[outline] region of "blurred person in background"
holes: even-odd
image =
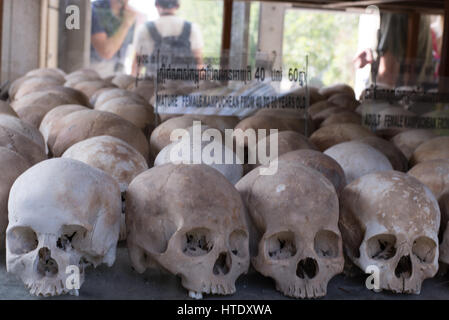
[[[380,56],[376,82],[378,84],[392,88],[405,85],[415,85],[414,81],[409,81],[408,74],[405,69],[407,64],[406,57],[408,29],[408,14],[386,13],[382,12],[380,18],[380,29],[377,47],[373,48],[368,48],[359,53],[354,59],[354,64],[356,68],[362,68],[366,65],[375,63],[379,54]],[[418,39],[418,44],[416,61],[412,62],[415,68],[416,82],[428,81],[429,76],[433,77],[432,70],[432,42],[429,17],[421,15]]]
[[[161,63],[165,63],[168,68],[169,63],[173,68],[177,63],[169,59],[177,59],[177,61],[188,61],[188,63],[178,63],[183,66],[190,65],[190,68],[201,68],[203,61],[203,51],[204,43],[201,31],[197,25],[186,20],[176,15],[180,5],[179,0],[156,0],[155,2],[160,18],[154,21],[150,21],[138,28],[134,43],[135,57],[133,67],[133,74],[137,75],[140,71],[143,65],[139,62],[139,57],[147,56],[149,61],[145,62],[145,67],[151,67],[145,71],[147,76],[154,74],[154,67],[156,62],[158,49],[160,51]]]
[[[135,24],[138,14],[136,11],[130,8],[128,4],[129,0],[98,0],[92,3],[92,19],[91,42],[91,67],[95,70],[103,77],[108,77],[115,73],[119,73],[123,72],[124,64],[126,57],[128,45],[132,44],[134,34]]]

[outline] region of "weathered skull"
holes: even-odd
[[[368,174],[348,185],[344,190],[340,198],[340,220],[339,224],[342,235],[346,253],[351,260],[364,271],[371,266],[377,267],[379,271],[379,285],[381,289],[389,290],[399,293],[412,293],[419,294],[423,280],[436,274],[438,267],[438,231],[440,223],[440,212],[437,201],[430,190],[416,179],[403,173],[395,171]]]
[[[76,96],[75,93],[67,92],[63,89],[69,89],[63,87],[56,87],[54,88],[31,93],[19,100],[14,101],[11,106],[21,119],[37,128],[39,127],[41,122],[45,115],[47,113],[58,106],[68,104],[82,104],[81,98]],[[61,90],[57,89],[61,88]]]
[[[4,115],[3,114],[12,116],[17,117],[19,116],[16,113],[7,102],[3,101],[0,101],[0,115]]]
[[[328,102],[329,102],[348,109],[354,111],[360,104],[354,97],[354,95],[346,93],[336,93],[329,97]]]
[[[197,137],[201,140],[195,141],[195,136],[193,135],[194,127],[190,127],[184,132],[189,135],[178,141],[173,142],[162,149],[157,156],[154,162],[154,166],[158,166],[170,163],[177,164],[181,163],[188,164],[197,164],[201,163],[206,164],[215,169],[225,176],[233,185],[238,182],[243,175],[243,161],[237,162],[237,157],[233,150],[218,140],[213,139],[213,137],[207,137],[210,139],[202,142],[201,136]],[[201,126],[201,133],[205,134],[204,132],[212,129],[206,126]],[[232,163],[226,163],[227,153],[232,157]],[[213,129],[215,133],[219,133],[218,129]]]
[[[437,136],[433,131],[424,129],[414,129],[412,130],[408,130],[404,132],[398,134],[394,136],[391,140],[395,145],[405,156],[409,160],[413,154],[415,150],[420,144]]]
[[[120,235],[120,240],[126,240],[126,235],[125,218],[124,213],[126,192],[130,183],[139,174],[148,169],[148,166],[143,156],[131,146],[122,140],[109,136],[98,136],[82,141],[72,146],[64,153],[62,157],[78,160],[107,173],[115,179],[119,185],[122,196],[122,209]]]
[[[345,174],[343,170],[339,164],[335,160],[319,151],[304,149],[289,152],[280,156],[277,160],[284,160],[290,162],[298,163],[316,170],[323,174],[334,186],[339,196],[343,189],[346,185],[346,181]]]
[[[120,225],[121,204],[119,187],[115,180],[105,173],[76,160],[68,159],[53,159],[42,162],[23,173],[12,186],[8,205],[9,215],[9,223],[6,235],[7,259],[7,271],[18,276],[33,295],[48,296],[60,295],[70,291],[67,285],[70,268],[77,267],[80,272],[80,285],[84,279],[84,268],[87,264],[98,265],[105,262],[109,267],[114,263]]]
[[[0,147],[0,167],[2,170],[0,177],[0,250],[4,250],[4,241],[5,233],[8,223],[8,200],[11,187],[18,176],[20,176],[29,166],[28,162],[22,156],[15,152],[9,149],[4,147]]]
[[[363,138],[369,136],[375,136],[372,132],[363,126],[351,123],[341,123],[337,124],[332,124],[321,128],[316,131],[311,135],[310,140],[321,152],[335,145],[340,143],[354,140]]]
[[[340,143],[326,150],[324,153],[334,159],[344,169],[346,180],[349,183],[362,176],[373,172],[393,170],[392,166],[387,157],[376,149],[367,144],[357,141],[350,141],[348,142]]]
[[[447,228],[449,221],[449,159],[441,159],[439,160],[433,160],[420,163],[412,168],[408,173],[410,175],[416,178],[427,186],[435,196],[439,203],[441,214],[441,221],[439,233],[440,245],[440,253],[439,260],[449,265],[449,229]]]
[[[266,165],[270,161],[282,155],[291,151],[302,149],[318,150],[304,135],[294,131],[282,131],[280,132],[271,134],[263,139],[260,139],[256,145],[248,145],[248,157],[256,159],[258,164]],[[271,145],[270,141],[277,142],[277,152],[274,154],[270,154],[270,145]],[[261,150],[265,150],[265,154],[267,155],[266,159],[261,159],[256,155]]]
[[[348,112],[348,109],[338,106],[334,106],[321,111],[316,114],[312,117],[314,123],[316,127],[320,127],[321,124],[328,118],[333,115],[336,115],[340,113],[344,113]],[[360,121],[358,124],[362,123]]]
[[[321,122],[321,127],[327,126],[333,124],[344,123],[348,123],[361,124],[362,122],[362,117],[357,113],[353,111],[345,111],[341,112],[338,112],[330,115]]]
[[[21,134],[17,131],[9,128],[0,124],[0,146],[5,147],[21,155],[28,161],[29,165],[33,165],[37,163],[46,159],[44,148],[40,146],[25,136]]]
[[[152,106],[147,103],[136,102],[133,98],[129,97],[123,97],[119,98],[115,98],[108,101],[95,108],[96,110],[114,113],[115,114],[129,121],[139,128],[144,132],[146,136],[149,136],[154,128],[155,118],[154,110]]]
[[[4,115],[0,114],[0,126],[8,128],[13,130],[21,134],[29,139],[39,146],[44,150],[45,148],[45,144],[44,139],[38,129],[31,125],[23,121],[16,117],[8,115]]]
[[[441,137],[436,137],[426,141],[419,145],[415,150],[410,160],[411,165],[415,165],[419,163],[432,160],[445,159],[449,159],[449,136],[439,136]]]
[[[105,103],[113,99],[118,98],[128,97],[131,98],[137,102],[143,104],[148,104],[148,102],[142,97],[135,93],[131,92],[127,90],[115,88],[111,89],[112,88],[106,88],[105,90],[100,93],[96,99],[94,104],[95,108],[99,107]]]
[[[251,259],[255,269],[264,275],[275,279],[277,289],[286,295],[299,298],[314,298],[324,296],[327,291],[327,283],[336,274],[342,272],[344,263],[342,248],[342,242],[338,225],[338,198],[334,187],[326,177],[314,169],[300,164],[283,160],[278,160],[278,172],[273,175],[260,175],[259,168],[254,169],[237,183],[236,187],[241,194],[247,210],[258,232],[262,235],[259,242],[257,256]],[[259,236],[251,234],[253,242]]]
[[[355,99],[355,94],[353,89],[349,85],[341,83],[337,83],[332,85],[320,88],[319,93],[325,97],[328,98],[336,94],[344,93],[350,96],[354,99]]]
[[[55,132],[54,128],[58,125],[55,124],[61,119],[67,115],[74,112],[84,110],[90,110],[85,107],[80,105],[62,105],[55,108],[46,114],[42,121],[40,125],[39,130],[43,137],[45,142],[46,153],[50,155],[49,141],[50,135]],[[53,134],[52,138],[56,138],[57,134]],[[61,126],[62,129],[65,126]]]
[[[127,242],[132,265],[140,273],[155,262],[172,273],[180,276],[184,287],[189,290],[192,297],[201,297],[201,293],[224,294],[231,294],[236,291],[235,282],[240,275],[247,272],[249,265],[248,230],[244,213],[244,206],[238,192],[220,173],[206,165],[181,165],[166,164],[149,170],[136,177],[129,187],[126,199],[126,208]]]
[[[371,137],[366,137],[356,141],[358,141],[369,145],[385,155],[390,162],[394,170],[404,172],[406,172],[408,168],[408,160],[404,155],[393,143],[379,137],[375,136],[369,136]]]
[[[329,108],[336,107],[338,106],[326,100],[321,100],[323,101],[320,101],[310,105],[310,106],[308,109],[308,113],[312,118],[317,114],[322,111],[327,109]]]
[[[149,148],[147,139],[140,129],[139,129],[130,122],[112,113],[93,110],[84,110],[71,113],[62,118],[57,122],[54,130],[58,131],[57,127],[64,123],[68,126],[59,131],[53,145],[52,142],[52,132],[49,134],[48,143],[54,156],[60,156],[71,146],[76,143],[92,137],[106,135],[112,136],[123,140],[132,146],[142,154],[149,161]]]

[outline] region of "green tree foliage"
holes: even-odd
[[[211,57],[215,58],[220,56],[222,31],[223,17],[223,0],[180,0],[180,9],[178,13],[180,16],[187,20],[197,24],[200,28],[202,32],[205,44],[204,49],[204,57]]]
[[[316,82],[319,78],[323,84],[327,85],[338,82],[344,82],[354,86],[355,75],[355,71],[352,60],[357,50],[358,27],[359,17],[355,14],[291,9],[286,12],[284,25],[283,48],[283,63],[286,68],[294,66],[300,67],[304,65],[305,55],[309,54],[309,79],[313,77],[312,82]]]

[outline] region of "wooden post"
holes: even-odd
[[[60,34],[59,41],[59,67],[68,73],[89,66],[90,62],[91,25],[92,15],[90,0],[61,0],[59,4],[59,16],[60,14],[59,25]],[[80,29],[68,29],[66,25],[66,19],[68,18],[67,7],[73,5],[79,7],[80,17]]]
[[[418,42],[420,21],[420,14],[415,12],[408,14],[408,27],[407,44],[405,61],[406,63],[406,68],[404,77],[404,81],[405,85],[414,85],[416,78],[416,63],[418,46]]]
[[[3,32],[3,8],[4,8],[3,4],[3,0],[0,0],[0,56],[2,52],[2,40],[3,40],[2,36]],[[2,63],[0,63],[0,75],[1,73]]]
[[[228,57],[230,51],[231,45],[231,37],[233,6],[233,0],[224,0],[223,3],[224,7],[223,8],[223,18],[222,41],[221,47],[222,63],[223,66],[227,66],[229,62]]]
[[[12,81],[22,76],[31,70],[39,67],[40,41],[40,23],[41,5],[40,0],[3,0],[4,9],[3,20],[2,48],[1,57],[1,81],[3,82],[7,80]]]
[[[439,92],[449,92],[449,0],[445,0],[445,6],[444,25],[443,40],[441,54],[441,60],[439,72]]]

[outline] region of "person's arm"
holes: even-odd
[[[197,25],[192,23],[192,27],[190,40],[192,48],[192,52],[197,65],[197,68],[200,69],[203,67],[203,52],[204,42],[201,31]]]
[[[110,59],[118,52],[122,45],[130,29],[134,23],[136,16],[136,12],[129,9],[130,8],[125,8],[124,13],[124,18],[122,23],[117,31],[110,37],[107,36],[106,32],[102,32],[93,34],[91,39],[93,47],[101,58],[106,59]]]
[[[192,50],[197,66],[197,68],[200,69],[203,67],[203,51],[202,49]]]

